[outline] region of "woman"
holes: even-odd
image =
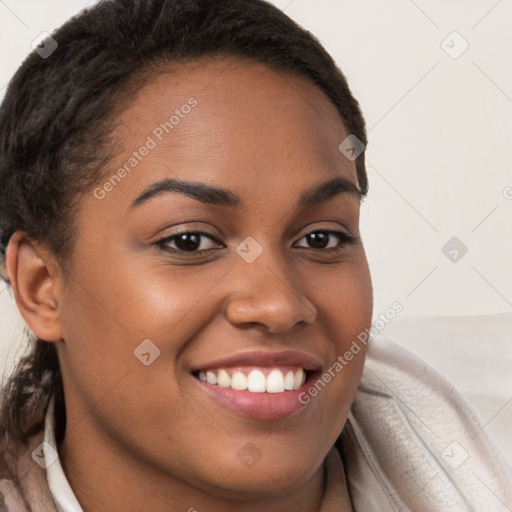
[[[342,73],[317,41],[277,9],[259,0],[115,0],[102,2],[69,21],[24,62],[10,84],[0,111],[0,215],[5,271],[21,313],[34,336],[32,352],[24,358],[4,388],[0,420],[2,510],[65,511],[268,511],[507,510],[512,502],[510,475],[466,403],[444,380],[404,350],[376,335],[369,343],[372,306],[371,279],[359,231],[359,207],[368,190],[363,151],[367,142],[363,117]]]

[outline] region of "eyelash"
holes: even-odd
[[[218,248],[214,249],[209,249],[189,251],[169,247],[167,244],[183,235],[197,235],[206,237],[218,244],[222,246],[222,242],[217,237],[210,233],[201,231],[186,231],[186,230],[163,238],[154,243],[156,245],[166,251],[174,254],[179,253],[188,257],[193,257],[198,255],[205,256],[219,250]],[[300,247],[302,248],[312,250],[337,254],[343,251],[347,245],[353,245],[357,243],[359,239],[358,238],[341,231],[325,229],[318,229],[305,234],[300,240],[304,239],[309,235],[317,233],[324,233],[336,236],[340,242],[338,246],[329,248],[316,248]]]

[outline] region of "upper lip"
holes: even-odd
[[[287,350],[282,352],[259,351],[246,351],[212,361],[192,368],[193,372],[209,369],[238,366],[259,366],[264,367],[284,365],[301,367],[306,370],[311,371],[317,371],[321,366],[316,357],[300,352]]]

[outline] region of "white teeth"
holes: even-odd
[[[225,370],[221,369],[218,373],[217,380],[217,384],[221,387],[230,387],[231,383],[231,379],[229,375]]]
[[[248,388],[247,378],[242,372],[238,371],[236,371],[233,375],[231,379],[231,386],[233,389],[240,390],[244,390]]]
[[[208,371],[206,374],[207,382],[211,384],[217,384],[217,378],[214,372]]]
[[[283,373],[279,370],[275,369],[270,372],[267,378],[266,387],[266,391],[269,393],[280,393],[285,390]]]
[[[292,371],[288,371],[284,379],[284,388],[287,390],[293,390],[294,388],[294,375]]]
[[[199,371],[198,378],[202,381],[225,388],[230,387],[238,391],[246,390],[256,393],[280,393],[298,389],[304,384],[306,377],[305,372],[303,368],[298,368],[294,371],[288,370],[285,375],[279,368],[273,368],[266,377],[264,371],[257,369],[251,370],[247,377],[241,370],[235,370],[231,376],[226,369],[219,369],[215,371]]]
[[[266,380],[264,375],[261,371],[257,370],[253,370],[248,374],[247,382],[248,390],[252,392],[266,392]]]
[[[294,389],[297,389],[301,387],[301,386],[305,381],[305,375],[304,370],[301,368],[295,373],[294,378]]]

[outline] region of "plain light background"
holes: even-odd
[[[362,231],[373,278],[376,318],[398,300],[405,306],[397,321],[419,317],[488,315],[512,312],[512,158],[510,150],[512,138],[512,0],[274,0],[275,4],[317,37],[331,54],[347,77],[352,90],[360,103],[367,122],[369,141],[366,156],[371,192],[362,207]],[[43,32],[50,32],[88,4],[82,0],[0,0],[0,99],[10,77],[31,48],[31,43]],[[12,341],[23,339],[23,326],[9,292],[0,286],[0,358],[9,362],[19,346]],[[493,373],[492,355],[499,359],[500,354],[491,340],[480,349],[486,354],[475,380]],[[458,246],[443,247],[456,236]],[[505,324],[512,326],[508,315]]]

